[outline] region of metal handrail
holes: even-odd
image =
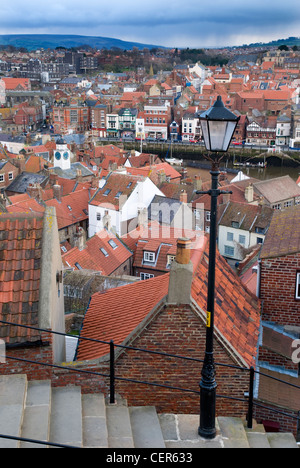
[[[73,372],[84,373],[102,376],[110,378],[110,403],[115,403],[115,380],[125,381],[164,388],[192,393],[200,395],[199,391],[151,382],[143,381],[115,376],[115,347],[153,354],[180,359],[188,360],[198,362],[204,362],[201,359],[177,355],[151,350],[123,345],[114,344],[113,340],[107,341],[84,337],[78,337],[78,340],[85,340],[109,345],[109,349],[110,359],[109,364],[110,370],[109,374],[105,374],[87,370],[47,363],[9,356],[6,355],[6,358],[54,368],[63,369]],[[254,374],[261,375],[291,386],[300,389],[300,386],[285,381],[256,370],[252,366],[250,369],[245,367],[234,365],[220,363],[216,362],[214,365],[237,369],[243,371],[248,371],[250,374],[249,393],[249,397],[244,399],[225,395],[216,395],[220,398],[225,398],[240,401],[248,401],[247,424],[247,428],[252,428],[253,410],[254,405],[265,408],[271,411],[290,417],[299,421],[299,417],[273,409],[268,406],[260,404],[254,401]],[[74,335],[64,333],[36,327],[0,320],[3,324],[21,327],[38,331],[74,338]]]

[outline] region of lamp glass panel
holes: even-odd
[[[227,151],[229,145],[237,122],[219,121],[209,121],[210,146],[210,151]]]
[[[210,150],[210,141],[208,128],[208,124],[207,120],[202,120],[200,121],[201,125],[202,133],[204,140],[205,146],[207,150]]]

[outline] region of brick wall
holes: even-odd
[[[8,347],[6,351],[5,363],[0,364],[0,374],[26,374],[29,380],[43,380],[51,378],[52,368],[35,364],[32,362],[21,361],[25,360],[41,362],[47,364],[53,364],[52,343],[52,334],[44,332],[41,335],[41,342],[29,345],[20,345],[17,347],[12,348]]]
[[[206,330],[204,326],[188,306],[165,306],[164,310],[147,326],[143,333],[132,341],[132,346],[150,350],[158,350],[165,353],[203,359],[204,355]],[[149,354],[128,351],[120,356],[116,364],[116,376],[163,384],[193,390],[199,393],[199,384],[201,377],[202,362],[196,362]],[[195,394],[162,388],[117,381],[116,386],[116,392],[127,398],[129,405],[155,405],[160,412],[199,413],[199,395]],[[249,375],[239,370],[217,366],[216,380],[218,385],[217,394],[244,398],[244,392],[248,390]],[[244,416],[247,411],[247,404],[217,397],[217,413],[222,414]],[[215,343],[215,362],[220,362],[226,364],[235,364],[228,354],[216,340]]]
[[[299,326],[299,319],[300,301],[295,299],[296,277],[296,272],[300,270],[300,253],[297,254],[274,258],[262,259],[261,266],[261,291],[260,296],[262,300],[262,320],[274,322],[280,325],[294,325]]]

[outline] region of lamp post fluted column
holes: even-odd
[[[207,192],[196,192],[209,194],[211,198],[210,234],[209,249],[209,259],[207,289],[206,333],[206,340],[205,353],[200,384],[200,424],[198,430],[199,435],[205,438],[210,439],[214,438],[216,434],[215,420],[216,416],[216,391],[217,385],[215,376],[214,353],[214,322],[215,300],[215,281],[216,259],[217,227],[217,216],[218,196],[224,193],[232,193],[219,190],[218,186],[219,170],[219,163],[223,156],[219,158],[218,153],[220,152],[224,155],[227,151],[239,120],[237,116],[225,107],[220,96],[218,96],[216,101],[212,107],[199,116],[204,140],[206,148],[212,155],[206,158],[212,162],[211,177],[211,189]]]

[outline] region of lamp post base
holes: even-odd
[[[200,384],[200,425],[198,429],[198,434],[202,437],[208,439],[213,439],[216,435],[216,425],[215,423],[216,415],[215,411],[216,407],[216,388],[217,386],[214,380],[209,388],[201,383]]]

